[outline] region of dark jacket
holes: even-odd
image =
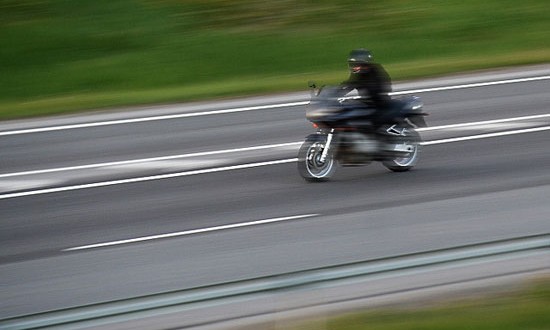
[[[341,83],[342,90],[342,94],[348,93],[354,89],[358,89],[359,96],[369,98],[367,103],[379,110],[390,108],[391,97],[387,93],[392,92],[391,80],[388,74],[382,66],[378,64],[370,64],[367,72],[351,73],[348,79]]]

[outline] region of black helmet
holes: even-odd
[[[369,50],[365,49],[356,49],[351,51],[348,57],[348,67],[352,73],[359,73],[368,71],[369,64],[373,63],[373,55]]]

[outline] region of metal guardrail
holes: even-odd
[[[539,235],[512,239],[411,254],[355,263],[321,268],[215,285],[121,300],[9,318],[0,320],[0,329],[10,330],[21,329],[42,329],[56,327],[77,328],[85,322],[95,321],[99,324],[105,324],[109,318],[124,316],[128,318],[137,318],[175,308],[183,310],[199,303],[223,303],[235,298],[247,297],[256,294],[293,289],[321,283],[334,282],[342,280],[399,272],[426,267],[484,258],[500,256],[529,251],[550,249],[550,233]]]

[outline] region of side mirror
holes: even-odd
[[[316,83],[313,81],[309,81],[308,83],[308,87],[313,88],[317,88]]]

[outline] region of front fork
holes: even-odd
[[[321,155],[320,162],[323,163],[324,163],[328,154],[330,148],[334,133],[334,129],[331,129],[327,136],[327,141],[325,145],[325,147]]]

